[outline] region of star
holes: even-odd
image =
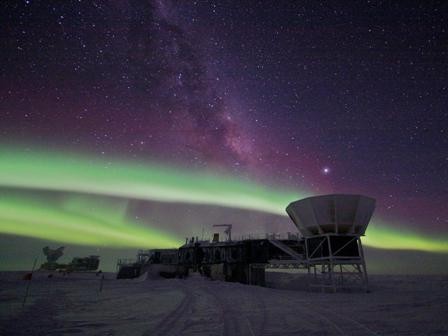
[[[329,175],[331,173],[331,169],[328,167],[326,166],[322,168],[321,171],[323,175]]]

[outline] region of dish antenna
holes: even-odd
[[[375,208],[375,199],[363,195],[347,194],[331,194],[311,197],[296,201],[288,205],[286,211],[304,238],[305,246],[305,259],[310,276],[315,278],[309,282],[310,286],[325,288],[332,288],[335,292],[338,287],[358,286],[360,285],[368,291],[368,282],[366,265],[360,236],[364,235]],[[321,273],[316,272],[320,269]]]
[[[49,263],[55,263],[63,254],[65,247],[60,247],[56,249],[52,249],[47,246],[42,249],[45,256],[46,256],[48,264]]]

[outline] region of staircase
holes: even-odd
[[[304,260],[303,255],[302,255],[298,253],[288,246],[280,241],[272,238],[269,238],[268,241],[275,246],[290,256],[295,260],[303,262],[302,261]]]

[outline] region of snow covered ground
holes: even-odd
[[[0,335],[222,335],[411,335],[448,335],[448,276],[371,276],[371,293],[342,293],[330,294],[291,290],[301,285],[291,274],[273,273],[268,274],[268,285],[281,288],[266,288],[208,280],[198,277],[191,277],[185,280],[175,279],[158,279],[114,280],[113,274],[106,274],[102,291],[99,293],[101,278],[92,274],[47,277],[46,273],[37,273],[30,285],[30,295],[24,307],[22,301],[28,281],[19,280],[23,274],[16,272],[0,272]]]

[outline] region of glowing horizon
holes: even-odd
[[[80,155],[42,152],[23,152],[13,149],[0,148],[0,187],[30,190],[41,190],[104,196],[151,201],[213,205],[264,212],[277,215],[286,216],[285,208],[291,201],[313,195],[306,191],[284,191],[245,180],[201,172],[199,173],[177,169],[153,163],[145,163],[117,161],[107,162]],[[178,238],[150,227],[138,225],[125,217],[122,213],[111,215],[112,207],[108,205],[98,214],[87,211],[86,203],[80,198],[73,198],[60,207],[50,206],[26,198],[10,199],[3,195],[0,199],[0,233],[21,235],[36,238],[90,245],[101,244],[106,246],[129,247],[175,247]],[[409,230],[404,231],[384,222],[380,219],[375,219],[369,226],[363,241],[366,246],[387,249],[406,249],[437,252],[448,252],[448,243],[446,237],[434,237]]]

